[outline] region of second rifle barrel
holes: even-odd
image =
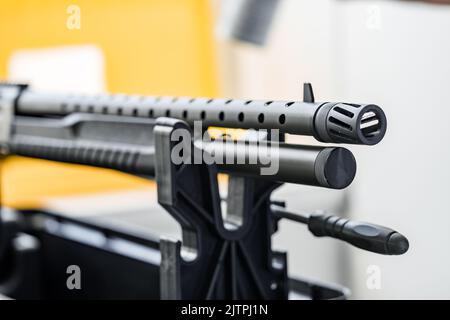
[[[17,100],[16,107],[17,113],[23,115],[65,115],[76,112],[129,116],[149,118],[166,117],[176,118],[185,121],[191,126],[196,121],[202,121],[202,125],[209,126],[250,129],[278,129],[284,133],[314,136],[317,140],[324,142],[374,145],[383,139],[386,129],[386,117],[381,108],[372,104],[362,104],[331,102],[319,103],[292,101],[221,99],[178,97],[162,97],[123,95],[86,95],[37,92],[30,89],[24,89]]]
[[[9,153],[25,156],[115,169],[121,171],[151,176],[155,174],[155,150],[153,130],[155,121],[148,119],[139,119],[127,117],[102,116],[102,122],[93,115],[75,114],[62,119],[30,117],[17,117],[14,123],[12,136],[8,145]],[[212,163],[217,164],[218,170],[223,172],[278,181],[340,189],[347,187],[352,181],[356,172],[356,161],[351,152],[345,148],[292,145],[287,143],[267,142],[259,142],[195,140],[194,145],[206,155],[212,155]]]
[[[246,143],[242,141],[219,141],[205,142],[198,139],[195,144],[221,160],[217,165],[219,170],[223,172],[259,177],[278,181],[325,187],[335,189],[341,189],[350,185],[356,173],[356,161],[352,153],[347,149],[339,147],[324,147],[297,145],[273,142],[266,142],[266,144]]]

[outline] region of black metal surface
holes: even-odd
[[[75,226],[81,230],[96,232],[116,241],[126,241],[131,246],[145,246],[156,251],[159,245],[157,241],[127,234],[100,226],[45,212],[33,211],[26,211],[19,213],[23,222],[20,227],[16,226],[16,232],[20,230],[19,234],[10,235],[9,239],[1,238],[2,243],[6,245],[9,254],[0,256],[0,266],[7,269],[0,278],[0,292],[14,299],[159,299],[159,265],[136,257],[131,257],[125,253],[118,251],[106,240],[103,244],[89,243],[81,236],[77,238],[73,233],[67,232],[61,226],[66,225]],[[81,271],[81,290],[71,289],[67,286],[68,273],[67,269],[71,264],[79,267]],[[13,243],[14,238],[31,236],[38,245],[33,248],[27,248]],[[37,218],[40,223],[36,224],[31,222]]]
[[[37,299],[42,297],[43,290],[42,267],[40,256],[41,254],[41,248],[39,240],[34,237],[22,232],[21,221],[21,216],[14,211],[8,208],[0,208],[0,292],[5,295],[17,299]]]
[[[44,290],[43,299],[159,299],[159,266],[122,255],[117,253],[46,233],[42,233],[40,237],[42,248],[42,262]],[[66,284],[68,276],[66,270],[69,265],[76,265],[80,267],[81,273],[81,290],[69,290]]]

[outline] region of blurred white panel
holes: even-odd
[[[332,74],[333,70],[331,54],[333,50],[330,30],[331,28],[332,3],[328,1],[282,0],[275,16],[266,45],[260,47],[239,43],[227,43],[222,41],[219,48],[222,66],[224,95],[241,98],[284,99],[289,100],[302,98],[303,82],[312,82],[318,99],[326,101],[333,97],[334,91]]]
[[[350,271],[355,298],[426,298],[450,299],[450,208],[449,186],[450,176],[450,133],[448,121],[450,117],[449,101],[450,57],[450,6],[432,5],[399,1],[341,1],[333,17],[334,63],[337,67],[336,82],[340,87],[343,99],[376,103],[383,107],[388,117],[388,129],[384,141],[375,147],[352,147],[358,162],[357,176],[351,188],[351,199],[352,214],[355,218],[371,221],[397,229],[410,239],[410,252],[400,257],[375,255],[355,249],[349,249],[354,259]],[[381,288],[376,290],[367,289],[367,268],[371,265],[379,265],[381,273]]]
[[[102,52],[98,47],[91,45],[82,45],[80,46],[70,46],[56,47],[41,49],[25,49],[14,52],[11,57],[8,66],[8,80],[18,82],[23,82],[31,84],[36,89],[69,92],[92,93],[97,93],[105,91],[104,57]]]
[[[450,6],[398,1],[284,0],[276,18],[267,46],[262,48],[227,43],[223,51],[224,87],[227,96],[278,99],[301,99],[302,81],[312,81],[317,101],[331,101],[366,102],[378,104],[387,112],[388,128],[385,140],[379,145],[372,147],[346,146],[355,154],[358,164],[357,176],[349,191],[334,191],[289,185],[277,192],[276,199],[285,199],[292,210],[306,210],[323,207],[357,219],[385,225],[404,233],[410,240],[410,250],[406,255],[398,257],[377,255],[332,240],[312,238],[302,226],[288,222],[281,223],[281,232],[276,237],[276,247],[289,250],[289,273],[296,275],[304,275],[351,285],[354,298],[450,298],[450,251],[447,247],[450,242],[450,202],[448,182],[450,178],[449,118],[450,40]],[[381,273],[381,290],[369,290],[366,285],[368,279],[367,268],[372,265],[379,266]],[[310,144],[312,139],[296,138],[289,141]]]

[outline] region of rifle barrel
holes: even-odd
[[[120,95],[89,95],[36,92],[30,89],[22,91],[16,103],[16,110],[19,115],[58,115],[62,116],[77,112],[149,118],[166,117],[176,118],[185,121],[192,126],[195,121],[202,121],[202,125],[232,128],[255,129],[278,129],[283,133],[312,136],[323,142],[373,145],[381,141],[385,134],[387,121],[383,110],[378,106],[371,104],[362,104],[331,102],[324,103],[287,101],[192,98],[186,97],[163,97]]]

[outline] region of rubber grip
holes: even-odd
[[[406,237],[396,231],[389,228],[364,222],[354,221],[330,215],[314,214],[309,217],[308,228],[315,236],[322,237],[326,236],[334,238],[340,239],[356,247],[373,252],[388,255],[400,255],[406,253],[409,247],[409,243]]]

